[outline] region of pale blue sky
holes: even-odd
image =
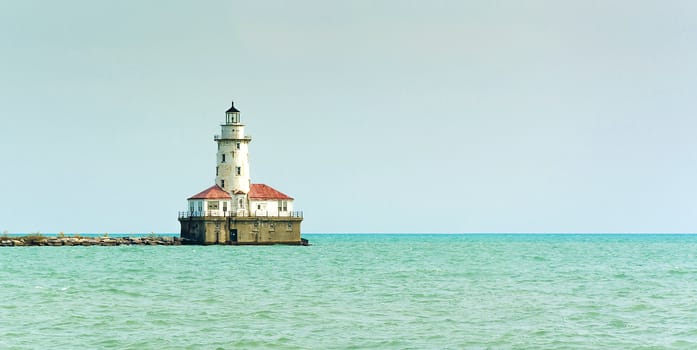
[[[178,232],[177,211],[185,209],[185,198],[213,184],[216,146],[212,139],[232,98],[254,138],[250,149],[252,182],[265,183],[295,197],[297,209],[305,211],[305,232],[697,232],[697,1],[362,1],[67,1],[0,1],[0,194],[0,232]]]

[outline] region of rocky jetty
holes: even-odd
[[[63,237],[51,237],[36,235],[15,237],[7,236],[0,237],[0,247],[23,246],[111,246],[134,245],[182,245],[182,240],[178,237],[167,237],[163,236],[147,237],[71,237],[67,236]]]

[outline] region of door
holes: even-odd
[[[230,229],[229,232],[230,242],[231,244],[235,244],[237,241],[237,229]]]

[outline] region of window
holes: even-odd
[[[278,211],[281,212],[286,212],[288,209],[288,204],[286,200],[280,200],[282,201],[278,201]]]
[[[240,150],[241,145],[238,141],[238,143],[236,143],[236,149],[239,150]]]
[[[225,181],[223,180],[221,180],[221,187],[224,188],[225,186]]]
[[[244,209],[244,202],[243,198],[239,198],[238,201],[238,208],[240,209]]]
[[[192,213],[194,212],[194,204],[192,201],[190,204],[190,208],[189,208]]]
[[[216,167],[216,176],[220,175],[219,174],[219,167]]]
[[[218,210],[219,208],[219,201],[209,201],[208,204],[208,210]]]
[[[224,202],[223,203],[223,211],[226,212],[228,211],[228,202],[226,201]]]
[[[204,202],[200,201],[198,203],[198,210],[200,213],[203,209],[203,203]]]
[[[287,225],[286,230],[288,231],[292,231],[293,228],[292,223],[287,223]]]
[[[236,175],[239,175],[237,176],[241,175],[241,167],[236,167]]]
[[[222,161],[220,161],[224,163],[226,160],[226,155],[224,154],[222,154]]]
[[[261,204],[258,204],[257,207],[258,210],[261,210]]]

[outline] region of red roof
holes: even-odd
[[[230,199],[231,197],[226,191],[216,184],[201,192],[187,199]]]
[[[286,194],[282,193],[267,185],[263,184],[251,184],[250,190],[247,196],[252,199],[281,199],[292,200],[293,198],[286,195]]]

